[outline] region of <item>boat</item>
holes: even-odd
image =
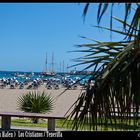
[[[43,72],[39,75],[46,77],[50,76],[49,77],[51,76],[55,76],[57,74],[53,72]]]
[[[45,64],[46,66],[46,70],[40,74],[42,75],[40,76],[49,77],[47,76],[51,77],[49,76],[55,76],[56,74],[54,71],[54,54],[52,52],[52,62],[51,63],[52,67],[52,71],[48,71],[47,62],[47,52],[46,54],[46,60]]]
[[[15,75],[13,76],[18,77],[27,77],[34,76],[34,72],[30,72],[22,73],[17,72],[13,74]]]

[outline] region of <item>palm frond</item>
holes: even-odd
[[[53,98],[50,97],[50,95],[46,95],[44,92],[41,94],[37,92],[30,92],[28,93],[23,95],[19,97],[17,101],[18,105],[18,109],[26,112],[39,113],[46,113],[46,112],[48,113],[52,111],[54,105],[54,101]]]
[[[135,41],[130,41],[108,42],[104,42],[96,41],[92,39],[95,43],[91,44],[85,44],[79,45],[79,48],[87,48],[84,50],[78,50],[75,52],[83,52],[88,54],[75,60],[81,63],[75,64],[77,65],[86,64],[90,64],[85,68],[93,68],[96,72],[94,70],[94,75],[90,78],[88,88],[82,94],[75,103],[75,106],[71,114],[68,115],[68,119],[73,119],[72,128],[77,130],[80,129],[85,129],[85,123],[88,124],[91,130],[97,130],[99,125],[106,128],[110,125],[115,125],[112,129],[116,129],[118,124],[121,122],[121,129],[126,129],[122,126],[130,124],[130,122],[134,121],[134,128],[136,128],[136,123],[137,115],[132,116],[132,113],[137,114],[140,106],[140,96],[139,98],[140,89],[138,86],[137,82],[140,82],[139,78],[134,78],[135,76],[140,78],[140,70],[139,72],[140,64],[139,66],[140,60],[140,49],[135,45]],[[90,84],[91,79],[95,81],[95,85],[91,88]],[[131,107],[135,108],[137,109],[132,111]],[[119,121],[117,120],[119,116]]]
[[[140,82],[140,78],[136,78],[136,77],[140,77],[140,70],[139,72],[140,67],[139,62],[140,64],[140,53],[139,53],[134,49],[138,49],[134,46],[134,42],[133,42],[121,52],[121,55],[119,54],[114,58],[115,60],[109,64],[108,64],[106,68],[102,70],[99,76],[95,78],[95,85],[92,87],[89,86],[86,90],[86,92],[83,92],[81,96],[80,96],[75,104],[74,110],[72,112],[68,117],[69,117],[74,120],[73,125],[72,123],[72,128],[77,130],[80,129],[84,128],[84,124],[86,124],[90,125],[89,129],[93,130],[97,130],[99,124],[106,127],[112,125],[116,125],[114,126],[116,127],[111,129],[116,129],[118,124],[120,124],[120,122],[118,122],[118,116],[120,116],[120,120],[123,126],[124,125],[130,124],[130,121],[134,121],[137,117],[137,115],[132,118],[130,118],[132,112],[131,107],[136,107],[135,113],[138,113],[138,111],[140,107],[140,96],[139,98],[140,88],[136,83]],[[137,97],[133,99],[133,96]],[[114,114],[113,117],[112,116],[111,118],[112,114]],[[136,127],[136,122],[134,126]],[[117,110],[118,114],[116,112]],[[124,129],[126,128],[121,128]]]
[[[137,35],[130,33],[126,33],[122,31],[117,30],[108,28],[106,27],[99,26],[95,26],[93,27],[105,29],[111,31],[115,32],[116,33],[124,35],[132,38],[133,37],[137,37]],[[128,32],[129,32],[129,31],[128,30]]]
[[[88,10],[89,4],[88,2],[84,8],[83,13],[82,17],[83,15],[84,22],[85,20],[85,18]]]
[[[123,26],[125,30],[126,28],[126,24],[128,16],[131,12],[131,5],[133,4],[129,3],[126,3],[125,6],[125,12],[124,23]]]
[[[94,42],[95,43],[77,45],[79,50],[75,51],[83,53],[85,55],[74,60],[79,63],[75,65],[87,64],[86,68],[93,68],[94,72],[92,76],[88,81],[88,85],[85,91],[81,93],[81,94],[77,100],[73,105],[74,109],[67,117],[67,119],[72,119],[73,121],[71,125],[71,128],[76,130],[81,129],[86,129],[86,125],[91,130],[98,130],[100,126],[105,128],[112,126],[112,130],[117,129],[118,125],[122,130],[127,129],[125,126],[129,126],[128,128],[129,130],[131,125],[134,131],[137,127],[138,119],[138,115],[140,108],[140,85],[139,87],[140,79],[140,50],[139,46],[140,32],[139,22],[140,8],[138,4],[131,23],[129,24],[127,23],[127,19],[131,12],[132,4],[126,2],[125,7],[125,12],[124,21],[112,16],[113,14],[113,4],[111,10],[111,18],[120,22],[123,26],[124,31],[117,30],[112,28],[97,26],[96,27],[108,30],[130,38],[126,41],[110,42],[104,42],[84,37],[83,38]],[[98,23],[100,22],[102,17],[108,8],[109,4],[104,4],[100,3],[98,9],[97,18],[98,16]],[[91,85],[91,80],[94,80],[94,86]]]
[[[125,22],[123,22],[125,21],[118,18],[113,16],[112,18],[119,22],[123,24],[125,24],[125,31],[127,27],[131,27],[131,25]],[[138,31],[138,30],[134,28],[134,30]],[[127,30],[127,32],[128,32],[128,31]]]
[[[97,20],[98,24],[99,24],[103,15],[106,11],[109,5],[108,3],[102,4],[104,3],[100,3],[99,6],[97,14]],[[102,7],[103,5],[103,9]]]
[[[137,40],[138,35],[140,31],[139,28],[140,30],[139,26],[140,22],[140,17],[139,19],[140,15],[140,6],[138,6],[135,13],[130,26],[127,34],[131,34],[130,35],[134,34],[136,36],[135,40]],[[129,40],[131,40],[131,36],[127,36],[129,37]],[[137,29],[138,31],[137,33],[136,30],[133,29]]]
[[[127,30],[126,38],[128,38],[128,40],[133,40],[131,35],[133,35],[135,37],[134,40],[138,40],[138,37],[137,39],[139,32],[138,34],[139,30],[139,26],[140,22],[139,23],[140,19],[139,21],[140,11],[140,4],[138,3],[133,4],[131,3],[125,3],[124,6],[124,14],[125,12],[124,17],[123,28],[126,32],[126,23],[129,15],[132,13],[131,10],[133,7],[133,5],[136,5],[137,6],[135,10],[134,16],[133,16],[128,32]],[[104,3],[99,3],[98,6],[97,17],[97,21],[98,25],[99,25],[103,16],[106,12],[109,6],[110,5],[111,5],[110,18],[110,28],[111,30],[110,30],[112,34],[112,20],[113,15],[114,3],[108,3],[110,4]],[[87,14],[88,8],[90,4],[88,2],[85,6],[84,11],[85,15],[84,13],[84,19]],[[120,3],[118,3],[118,6],[120,6]],[[138,30],[138,32],[135,31]],[[138,46],[138,43],[137,44]]]

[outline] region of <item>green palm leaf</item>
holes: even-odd
[[[93,27],[105,29],[111,31],[112,31],[116,33],[117,33],[130,37],[136,37],[138,35],[132,34],[134,32],[131,33],[126,33],[122,31],[114,30],[116,29],[112,29],[105,27],[99,26],[95,26]],[[128,32],[130,32],[129,30]]]
[[[30,92],[28,93],[23,95],[19,97],[17,102],[18,104],[18,109],[26,112],[37,113],[48,113],[52,111],[53,109],[53,105],[54,107],[53,99],[49,96],[51,95],[47,95],[43,92],[42,94],[37,92]],[[32,121],[34,122],[38,122],[37,120],[39,119],[35,119],[35,120]]]

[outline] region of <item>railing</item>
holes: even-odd
[[[21,117],[25,118],[23,117],[28,118],[41,118],[48,119],[48,131],[55,131],[55,120],[58,119],[65,119],[65,117],[55,116],[50,116],[46,114],[34,113],[27,113],[11,112],[0,112],[0,116],[2,117],[1,122],[2,120],[1,127],[2,129],[7,130],[11,129],[11,117]]]

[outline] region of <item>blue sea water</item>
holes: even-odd
[[[20,75],[28,75],[32,73],[30,72],[31,73],[27,72],[26,72],[12,71],[0,71],[0,79],[5,78],[16,78],[17,80],[21,82],[25,80],[26,78],[26,76],[21,76],[17,77],[16,74],[18,73]],[[34,79],[39,77],[39,72],[35,72],[34,75],[30,76],[29,75],[30,80],[34,80]]]
[[[31,80],[32,81],[37,78],[42,78],[40,79],[44,80],[48,78],[49,78],[51,77],[47,77],[41,76],[41,72],[27,72],[13,71],[0,71],[0,79],[5,78],[15,78],[20,82],[26,81],[24,80],[28,77],[30,81]],[[75,77],[80,77],[78,78],[83,79],[83,81],[87,80],[92,76],[88,75],[89,76],[83,75],[67,75],[70,77],[68,78],[75,79]],[[17,77],[18,76],[16,76],[17,72],[19,75],[22,75]],[[61,73],[58,73],[58,75],[61,75]],[[23,75],[28,75],[27,77]]]

